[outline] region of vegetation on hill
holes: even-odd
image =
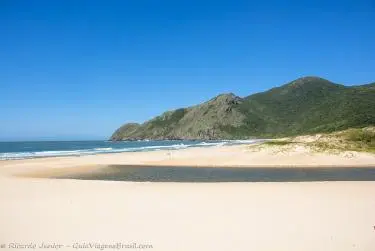
[[[337,131],[349,128],[357,128],[375,125],[375,83],[357,86],[347,86],[336,84],[324,79],[316,77],[304,77],[291,82],[285,85],[264,92],[251,95],[244,98],[237,97],[233,93],[220,95],[202,104],[167,112],[153,119],[142,124],[127,124],[118,129],[112,136],[111,140],[174,139],[234,139],[260,137],[291,136],[300,134]]]

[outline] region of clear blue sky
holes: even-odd
[[[0,7],[0,140],[75,139],[105,139],[123,123],[129,121],[142,122],[166,110],[197,104],[223,92],[233,92],[241,96],[268,89],[305,75],[317,75],[339,83],[349,85],[375,82],[375,4],[374,0],[362,1],[257,1],[151,0],[105,1],[75,1],[2,0]]]

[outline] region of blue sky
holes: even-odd
[[[317,75],[339,83],[349,85],[375,82],[375,1],[370,1],[207,1],[162,1],[140,0],[118,1],[21,1],[5,0],[0,2],[0,140],[79,139],[105,139],[118,127],[128,121],[142,122],[166,110],[197,104],[223,92],[233,92],[241,96],[269,89],[305,75]]]

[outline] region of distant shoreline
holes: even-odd
[[[107,154],[129,152],[143,152],[165,150],[173,151],[175,150],[196,147],[206,147],[228,145],[234,145],[253,144],[262,142],[266,139],[254,139],[252,140],[214,140],[210,141],[196,140],[193,141],[189,140],[184,141],[180,140],[173,141],[169,140],[161,141],[126,141],[118,142],[96,141],[56,141],[46,142],[42,141],[30,142],[15,142],[5,145],[0,143],[0,161],[9,160],[35,159],[39,158],[62,157],[79,157],[88,155]],[[13,148],[17,148],[20,150],[7,153],[7,147],[13,149],[8,145],[13,143]]]

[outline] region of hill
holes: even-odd
[[[303,77],[286,84],[261,93],[257,93],[243,98],[237,96],[232,93],[220,95],[200,105],[169,111],[142,124],[129,123],[121,127],[111,136],[110,140],[174,139],[237,139],[258,137],[289,136],[307,133],[328,132],[355,127],[363,127],[375,124],[375,83],[365,85],[351,86],[339,85],[318,77]]]

